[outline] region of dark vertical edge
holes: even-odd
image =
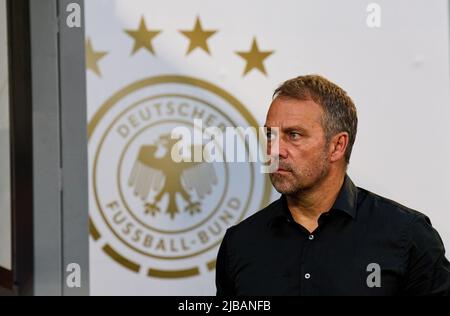
[[[8,24],[9,63],[10,89],[10,115],[11,137],[11,180],[13,235],[13,277],[16,288],[15,292],[20,295],[33,295],[33,273],[34,267],[33,256],[33,161],[32,122],[31,81],[30,31],[29,0],[7,0]]]

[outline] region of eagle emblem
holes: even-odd
[[[140,148],[135,162],[132,168],[129,178],[128,185],[132,188],[135,195],[143,200],[145,213],[154,216],[161,212],[160,203],[164,196],[168,195],[169,202],[165,213],[172,219],[181,211],[177,202],[177,193],[188,203],[184,210],[193,216],[202,211],[201,206],[201,201],[207,195],[211,194],[214,186],[218,183],[216,173],[213,164],[206,162],[175,162],[171,157],[172,148],[178,143],[180,139],[174,139],[169,135],[162,135],[153,145],[145,145]],[[194,151],[200,149],[195,147],[200,145],[190,145],[191,157],[194,157]],[[154,191],[154,197],[151,201],[147,201],[149,196],[152,191]],[[197,199],[194,199],[194,194]]]

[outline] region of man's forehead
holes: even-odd
[[[306,124],[303,124],[297,120],[291,120],[277,121],[273,121],[267,120],[264,126],[270,128],[274,128],[276,127],[286,129],[304,128],[307,127]]]
[[[311,129],[322,126],[321,116],[315,116],[305,115],[303,116],[300,115],[296,116],[289,116],[289,118],[283,117],[272,117],[268,116],[264,126],[269,128],[273,128],[277,127],[284,130],[291,129],[297,129],[304,130]]]
[[[289,123],[289,125],[296,124],[303,122],[307,122],[313,120],[320,121],[323,111],[320,105],[311,100],[307,100],[303,101],[290,99],[286,100],[283,99],[279,100],[275,99],[272,103],[267,114],[266,122],[277,121],[282,122],[286,124]]]

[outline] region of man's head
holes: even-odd
[[[272,103],[268,112],[266,120],[266,126],[269,130],[269,136],[274,137],[271,143],[269,140],[269,150],[277,147],[273,143],[277,138],[279,147],[279,153],[271,152],[272,155],[279,155],[279,170],[270,175],[273,185],[281,194],[293,194],[315,187],[328,176],[331,170],[344,173],[349,162],[357,130],[357,115],[354,103],[344,90],[321,76],[315,75],[307,75],[288,80],[275,90]],[[270,128],[279,127],[279,135],[271,135]]]

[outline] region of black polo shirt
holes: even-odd
[[[217,295],[233,296],[238,295],[266,296],[279,295],[450,295],[450,265],[444,254],[445,250],[441,239],[425,215],[363,189],[356,187],[347,175],[344,183],[333,206],[330,211],[320,216],[318,227],[312,234],[295,222],[289,210],[284,196],[237,225],[228,229],[220,248],[217,260],[216,274]]]

